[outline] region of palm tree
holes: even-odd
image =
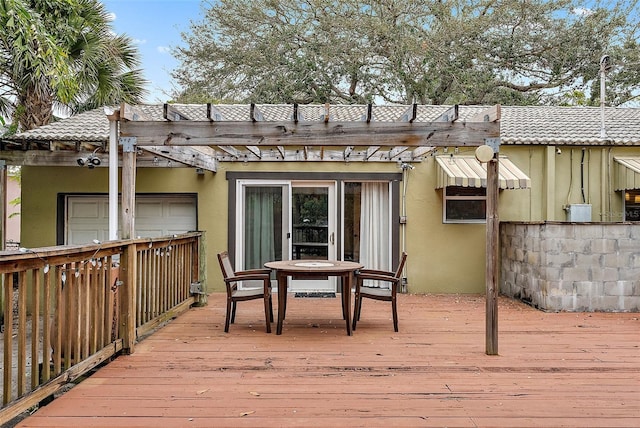
[[[0,27],[5,28],[0,37],[0,114],[12,118],[20,130],[32,129],[50,122],[55,108],[66,108],[71,114],[100,106],[125,102],[135,103],[140,102],[145,93],[142,71],[136,68],[139,64],[139,55],[130,38],[123,35],[116,35],[112,32],[108,12],[98,0],[0,0]]]

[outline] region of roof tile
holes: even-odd
[[[570,145],[582,144],[595,145],[609,144],[620,145],[640,145],[640,108],[605,108],[604,120],[607,138],[603,140],[600,136],[602,123],[600,107],[516,106],[501,106],[501,139],[503,144]],[[10,141],[32,141],[107,142],[109,133],[109,123],[103,110],[101,108],[83,113],[10,137]],[[363,121],[367,119],[367,105],[329,105],[329,121]],[[212,120],[229,121],[245,121],[250,119],[250,105],[212,105]],[[405,105],[372,106],[371,121],[395,122],[407,120],[407,112],[411,112],[411,106]],[[268,121],[293,121],[293,105],[256,105],[257,118]],[[452,106],[435,106],[419,105],[414,123],[429,122],[434,120]],[[324,105],[298,105],[299,120],[310,121],[324,120],[326,109]],[[176,105],[175,106],[193,120],[207,120],[206,105]],[[163,120],[163,105],[140,105],[139,108],[153,120]],[[463,121],[488,108],[488,106],[459,106],[459,120]]]

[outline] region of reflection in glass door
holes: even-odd
[[[328,187],[293,187],[292,192],[292,230],[293,234],[292,249],[292,258],[297,260],[306,259],[320,259],[327,260],[329,255],[328,210]]]
[[[335,231],[336,218],[335,197],[335,183],[327,183],[293,182],[291,192],[291,211],[292,227],[291,258],[295,260],[307,260],[312,259],[327,260],[336,258]],[[336,290],[336,282],[334,277],[328,279],[308,280],[291,280],[290,287],[292,291],[328,291],[332,292]]]

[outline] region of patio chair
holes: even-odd
[[[226,286],[227,296],[225,327],[225,332],[229,332],[229,325],[235,321],[236,306],[237,302],[258,299],[263,299],[266,323],[266,332],[271,334],[271,323],[274,319],[273,314],[272,297],[271,292],[270,269],[257,269],[241,271],[235,271],[229,258],[228,252],[225,251],[218,254],[218,259]],[[238,281],[253,281],[262,281],[262,287],[248,287],[238,288]]]
[[[400,262],[395,272],[369,269],[362,269],[356,272],[355,298],[352,328],[355,332],[357,322],[360,318],[363,297],[383,301],[390,301],[392,305],[392,311],[394,327],[395,332],[398,332],[398,325],[397,304],[396,300],[397,290],[400,285],[402,272],[406,261],[407,254],[403,251]],[[374,280],[374,284],[368,284],[364,282]],[[378,283],[383,281],[383,285]]]

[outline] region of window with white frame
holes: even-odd
[[[482,223],[486,222],[486,188],[448,186],[443,189],[443,223]]]

